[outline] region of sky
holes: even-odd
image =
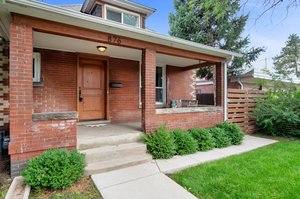
[[[266,52],[261,55],[257,61],[253,63],[253,67],[260,69],[265,68],[265,59],[267,59],[268,70],[272,68],[273,64],[272,58],[280,53],[282,46],[283,48],[289,35],[293,33],[300,35],[300,7],[291,7],[287,12],[287,1],[284,1],[273,10],[269,11],[261,17],[258,16],[267,8],[262,4],[262,0],[241,0],[241,2],[248,1],[242,8],[240,14],[249,14],[249,19],[244,32],[244,36],[249,35],[251,40],[251,46],[258,47],[266,47]],[[170,12],[174,12],[173,4],[173,0],[134,0],[135,2],[157,9],[157,10],[153,15],[149,17],[146,23],[148,28],[160,33],[167,35],[169,30],[169,26],[168,17]],[[44,0],[45,3],[54,4],[79,4],[83,3],[83,0]]]

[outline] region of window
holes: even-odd
[[[105,5],[106,9],[106,19],[110,20],[124,24],[136,27],[140,27],[140,16],[137,14],[117,8],[111,6]]]
[[[102,17],[102,5],[98,4],[96,4],[91,14],[94,16]]]
[[[123,20],[124,24],[130,25],[133,26],[137,26],[138,18],[138,16],[133,15],[125,13],[123,15]]]
[[[166,70],[165,66],[157,66],[156,69],[156,105],[160,106],[164,106],[166,103]],[[142,77],[141,66],[140,68],[140,104],[141,104],[142,86]]]
[[[161,67],[156,67],[156,102],[158,103],[162,103],[164,102],[163,95],[164,91],[163,84],[163,68]]]
[[[33,52],[33,82],[40,82],[41,64],[41,57],[40,53],[37,52]]]
[[[122,13],[120,13],[120,12],[108,9],[107,10],[107,19],[118,22],[120,22],[121,24],[122,20]]]

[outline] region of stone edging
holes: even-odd
[[[4,199],[13,199],[17,197],[21,199],[28,199],[30,194],[30,190],[31,190],[30,186],[25,185],[27,186],[24,187],[23,185],[24,181],[24,178],[20,176],[14,178]],[[21,192],[16,190],[16,189],[21,186],[23,188]],[[18,194],[18,196],[15,195]],[[21,196],[19,195],[22,194]]]

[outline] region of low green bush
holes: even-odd
[[[197,152],[198,146],[197,142],[187,131],[183,131],[179,129],[177,129],[173,131],[173,134],[176,147],[176,153],[179,155],[191,154]]]
[[[201,151],[206,151],[214,148],[215,144],[215,141],[212,135],[211,134],[209,129],[201,128],[192,128],[194,129],[190,129],[190,133],[192,136],[197,142],[198,146],[198,150]]]
[[[227,134],[224,129],[215,127],[213,128],[209,128],[210,132],[214,138],[215,140],[215,147],[218,148],[223,148],[231,145],[231,139]]]
[[[25,179],[25,184],[29,185],[35,189],[43,188],[56,189],[62,189],[70,186],[78,180],[83,177],[83,170],[85,166],[85,156],[79,153],[75,150],[69,153],[67,149],[55,149],[44,152],[41,156],[34,158],[29,161],[28,166],[22,173],[22,175]]]
[[[157,132],[153,132],[149,135],[143,135],[143,137],[142,138],[147,145],[147,149],[149,153],[153,156],[154,159],[167,159],[172,157],[176,152],[176,147],[172,133],[169,132],[166,127],[162,127],[157,130]]]
[[[244,135],[239,126],[235,125],[237,124],[230,123],[226,121],[226,122],[218,124],[217,127],[220,128],[224,129],[226,133],[230,139],[232,144],[234,145],[238,145],[241,144],[244,137]]]

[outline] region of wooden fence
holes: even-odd
[[[256,125],[255,119],[251,117],[251,114],[254,109],[256,105],[254,98],[263,96],[263,91],[253,90],[228,89],[228,121],[236,124],[241,127],[244,132],[250,134],[258,130],[257,126]]]

